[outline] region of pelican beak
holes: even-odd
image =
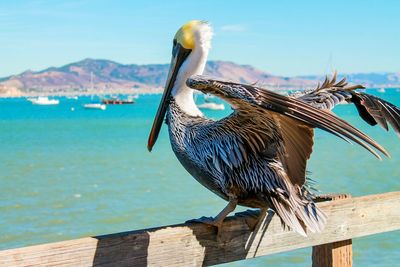
[[[183,63],[189,55],[192,49],[187,49],[183,47],[178,43],[174,46],[172,54],[172,58],[168,75],[164,92],[154,120],[153,124],[148,140],[147,147],[150,153],[158,137],[161,127],[163,121],[168,107],[170,102],[171,94],[179,70]]]

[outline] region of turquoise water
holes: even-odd
[[[106,111],[83,109],[81,104],[91,102],[90,98],[75,100],[60,98],[60,106],[36,106],[23,99],[0,99],[0,249],[4,249],[42,243],[178,223],[205,215],[216,215],[226,204],[200,185],[185,172],[171,151],[165,126],[152,153],[146,151],[147,138],[160,96],[155,94],[140,97],[135,105],[109,106]],[[393,156],[381,162],[357,146],[348,144],[333,136],[317,131],[315,148],[309,166],[313,179],[318,181],[319,189],[323,192],[347,192],[354,196],[400,190],[400,141],[393,132],[387,133],[377,127],[371,128],[359,119],[354,109],[349,106],[336,108],[338,114],[366,132],[382,144]],[[355,266],[396,266],[400,261],[399,247],[400,231],[353,240]],[[247,266],[310,266],[310,249],[302,249],[292,252],[259,258],[245,261]],[[393,89],[381,94],[373,90],[369,91],[400,105],[400,93]],[[229,110],[205,112],[212,117],[218,117],[229,114]],[[231,266],[241,266],[244,262],[236,262]]]

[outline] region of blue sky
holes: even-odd
[[[51,66],[59,66],[89,57],[113,60],[122,63],[132,64],[169,63],[172,38],[179,26],[191,19],[208,20],[213,25],[215,33],[210,59],[217,60],[228,60],[242,64],[250,64],[265,71],[275,74],[284,75],[324,74],[336,69],[340,72],[400,71],[400,1],[246,1],[210,1],[206,0],[190,1],[104,1],[100,0],[74,1],[28,1],[15,0],[0,2],[0,77],[18,73],[28,69],[38,70]]]

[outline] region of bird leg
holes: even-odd
[[[214,218],[214,222],[213,225],[218,226],[218,225],[222,225],[223,221],[229,213],[230,213],[235,210],[236,206],[237,206],[237,202],[238,202],[236,198],[230,198],[230,199],[226,207]]]
[[[229,198],[229,201],[227,205],[215,218],[211,217],[206,217],[204,216],[198,219],[191,220],[186,222],[198,222],[217,227],[217,235],[219,240],[222,225],[224,220],[228,214],[232,212],[236,207],[238,202],[236,198]]]

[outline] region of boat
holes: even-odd
[[[127,99],[125,100],[114,97],[112,98],[104,99],[103,98],[101,102],[104,104],[108,105],[112,105],[129,104],[133,104],[136,102],[132,99]]]
[[[128,96],[128,99],[138,99],[139,98],[139,94],[136,94]]]
[[[215,97],[214,96],[207,94],[205,95],[204,96],[204,101],[207,103],[211,102],[211,99]]]
[[[32,104],[41,105],[57,105],[59,104],[59,100],[55,99],[49,99],[48,97],[42,96],[40,96],[36,98],[28,98],[27,100],[31,102]]]
[[[376,91],[380,93],[385,93],[385,88],[380,88]]]
[[[85,104],[83,105],[85,109],[93,109],[106,110],[106,106],[105,104],[97,103],[88,103],[90,104]]]
[[[86,109],[101,110],[106,110],[106,105],[102,103],[87,103],[82,106]],[[93,83],[93,72],[91,72],[90,75],[90,87],[89,91],[93,93],[94,90]],[[93,94],[91,95],[91,99],[93,102]]]
[[[221,110],[224,110],[225,108],[224,104],[219,104],[212,102],[208,102],[204,103],[197,106],[202,109]]]

